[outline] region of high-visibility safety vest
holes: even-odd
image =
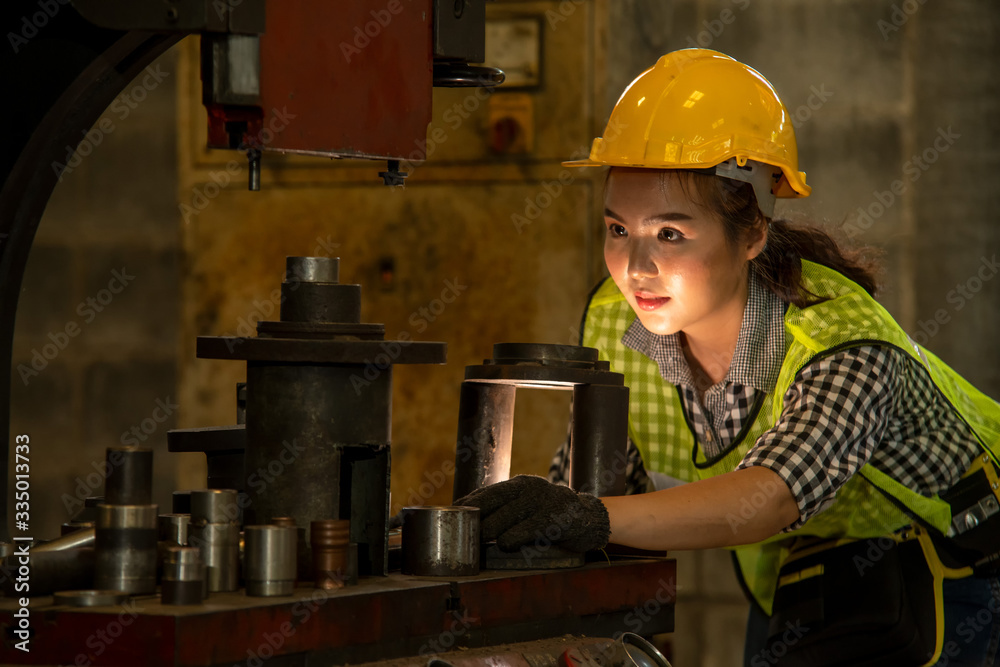
[[[841,274],[819,264],[803,261],[801,283],[807,291],[828,300],[802,309],[790,303],[784,318],[787,349],[774,390],[758,397],[746,425],[727,450],[709,460],[697,444],[685,417],[677,388],[663,379],[655,362],[620,342],[624,333],[637,317],[610,277],[594,291],[585,315],[583,345],[599,349],[601,359],[609,360],[612,371],[622,373],[630,390],[629,433],[647,468],[689,482],[733,471],[764,432],[776,425],[781,413],[783,398],[798,372],[806,365],[843,350],[866,345],[891,346],[911,356],[927,371],[952,408],[963,418],[995,460],[1000,447],[1000,405],[968,383],[934,355],[913,342],[891,316],[864,289]],[[806,521],[800,528],[735,550],[745,584],[766,613],[770,614],[778,570],[795,536],[862,539],[887,535],[913,522],[897,503],[943,533],[951,522],[951,508],[937,496],[923,497],[871,465],[865,465],[839,490],[832,504]],[[727,517],[735,530],[751,519],[773,489],[763,488],[743,501],[741,511]]]

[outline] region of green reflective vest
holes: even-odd
[[[913,342],[888,313],[864,289],[841,274],[819,264],[802,261],[802,284],[808,291],[828,300],[805,308],[789,305],[784,320],[787,351],[774,389],[758,401],[747,424],[726,452],[707,460],[687,424],[676,387],[663,379],[655,362],[620,343],[624,333],[637,317],[610,277],[595,290],[585,316],[583,345],[598,348],[602,359],[609,360],[612,371],[623,373],[630,390],[629,435],[641,454],[646,468],[689,482],[734,470],[761,435],[776,423],[782,411],[782,399],[799,370],[811,362],[844,349],[869,344],[889,345],[906,352],[928,371],[937,387],[995,458],[1000,448],[1000,405],[973,387],[934,355]],[[886,535],[912,522],[886,493],[939,531],[946,531],[952,518],[949,506],[937,497],[922,497],[870,465],[866,465],[840,489],[834,502],[794,531],[776,535],[763,542],[735,549],[746,586],[769,615],[779,569],[793,537],[805,535],[827,538],[868,538]],[[740,513],[727,517],[734,529],[752,517],[769,490],[765,489],[745,500]]]

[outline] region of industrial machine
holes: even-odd
[[[108,485],[54,541],[30,540],[0,519],[6,597],[0,600],[0,662],[18,664],[203,665],[239,664],[330,665],[400,658],[421,665],[433,654],[465,664],[485,664],[506,655],[514,665],[535,651],[570,664],[628,664],[627,642],[580,638],[659,633],[673,629],[674,562],[649,555],[560,557],[520,562],[514,556],[483,553],[478,574],[437,572],[432,576],[399,573],[403,537],[389,530],[391,377],[395,363],[444,363],[445,344],[384,340],[384,326],[360,322],[361,287],[339,283],[337,258],[291,257],[286,267],[279,320],[259,323],[255,336],[199,338],[197,356],[247,362],[247,383],[236,388],[237,425],[171,432],[171,451],[202,451],[208,458],[207,488],[175,494],[171,514],[149,502],[151,458],[144,448],[108,447]],[[242,151],[249,163],[249,189],[260,188],[260,165],[269,152],[386,160],[383,182],[399,186],[405,177],[399,161],[417,159],[430,117],[433,86],[492,86],[503,80],[502,71],[475,64],[483,60],[485,0],[224,0],[53,0],[51,5],[17,0],[2,9],[9,33],[30,41],[21,23],[42,11],[48,36],[32,45],[32,57],[3,67],[11,89],[23,91],[18,107],[10,109],[0,159],[0,350],[0,439],[0,490],[6,506],[17,486],[6,455],[19,444],[9,440],[10,356],[18,294],[32,240],[68,145],[75,145],[123,86],[184,35],[200,32],[209,146]],[[592,350],[567,346],[498,345],[489,363],[467,369],[456,448],[456,495],[507,476],[514,387],[546,386],[574,391],[574,485],[601,493],[620,492],[620,479],[604,480],[599,473],[623,444],[628,391]],[[288,131],[272,132],[273,123],[290,114],[297,120]],[[455,648],[486,647],[458,658]]]

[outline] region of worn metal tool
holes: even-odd
[[[405,574],[421,576],[471,576],[479,573],[480,563],[480,510],[475,507],[445,506],[415,506],[403,508],[401,572]]]
[[[244,574],[247,596],[265,597],[291,595],[294,589],[297,571],[296,547],[297,533],[295,527],[268,525],[261,526],[247,526],[244,530],[245,539]]]
[[[199,549],[206,568],[206,575],[209,592],[225,592],[237,590],[239,581],[239,526],[236,521],[238,493],[234,490],[207,489],[191,491],[192,514],[188,532],[188,544]]]

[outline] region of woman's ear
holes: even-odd
[[[748,232],[746,239],[746,257],[747,261],[752,260],[762,253],[766,247],[768,234],[770,227],[768,220],[761,215],[756,222],[755,226]]]

